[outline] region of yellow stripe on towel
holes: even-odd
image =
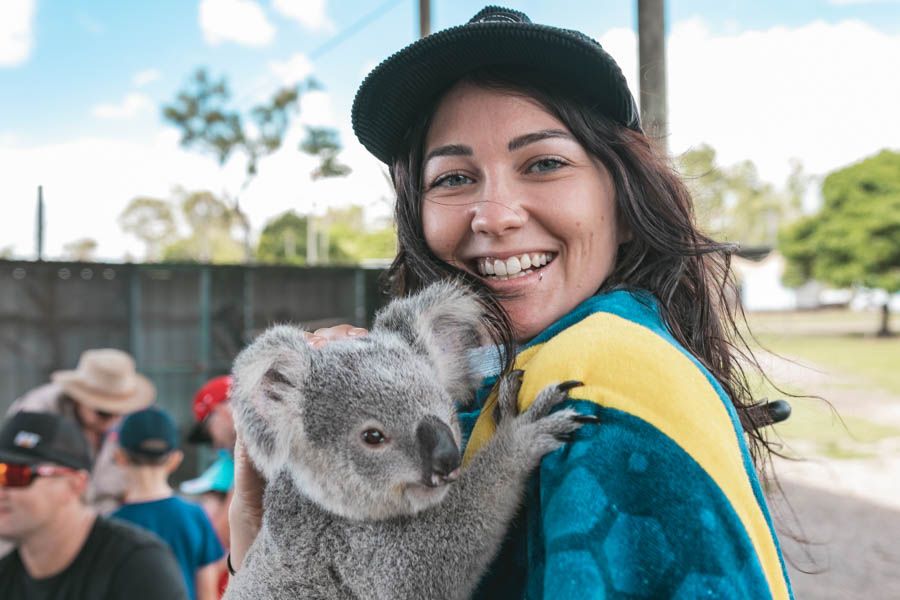
[[[789,598],[777,550],[765,517],[757,502],[745,470],[741,452],[730,417],[719,395],[696,365],[676,347],[647,328],[610,313],[596,313],[560,333],[547,342],[524,350],[517,356],[516,367],[525,371],[519,398],[519,411],[527,409],[541,389],[552,383],[568,380],[579,380],[585,385],[573,390],[573,397],[631,414],[656,428],[684,449],[717,484],[736,511],[758,555],[774,598]],[[490,438],[494,431],[493,412],[497,399],[492,393],[474,427],[465,452],[466,463]]]

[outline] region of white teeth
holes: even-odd
[[[519,256],[512,256],[505,260],[485,258],[479,259],[477,264],[479,272],[483,275],[490,275],[502,280],[524,276],[529,272],[529,269],[537,269],[547,264],[553,257],[546,253],[527,253]]]

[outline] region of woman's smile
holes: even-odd
[[[607,170],[587,153],[562,122],[534,101],[519,95],[491,90],[464,83],[450,89],[438,107],[427,136],[423,180],[425,191],[422,208],[423,229],[428,246],[442,260],[474,274],[497,292],[515,327],[518,340],[530,339],[597,291],[614,266],[617,247],[622,239],[616,216],[614,188]]]

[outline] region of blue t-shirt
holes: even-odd
[[[181,569],[191,599],[196,599],[195,574],[199,569],[220,559],[224,554],[223,548],[204,510],[197,505],[173,496],[168,498],[153,501],[123,504],[112,516],[132,523],[156,534],[170,546]]]

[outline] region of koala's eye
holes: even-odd
[[[382,444],[387,441],[387,438],[380,430],[372,428],[374,429],[368,429],[362,432],[362,439],[366,444],[374,446]]]

